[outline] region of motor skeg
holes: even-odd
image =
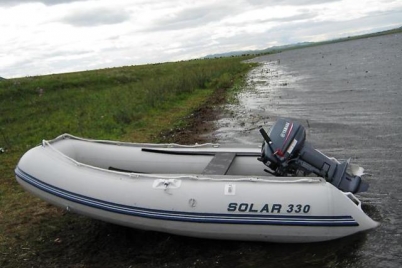
[[[345,192],[350,192],[354,193],[367,191],[369,185],[361,180],[361,174],[357,175],[347,173],[347,168],[350,160],[339,163],[335,158],[330,158],[317,150],[310,144],[306,140],[306,135],[305,128],[299,123],[289,119],[281,118],[272,126],[268,134],[265,133],[264,129],[259,129],[265,140],[262,147],[261,157],[257,159],[261,161],[271,169],[266,171],[277,176],[293,176],[297,175],[301,172],[305,175],[312,173],[324,178],[339,189]]]

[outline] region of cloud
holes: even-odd
[[[310,20],[316,17],[317,17],[318,13],[315,11],[305,10],[303,10],[298,13],[288,16],[281,17],[283,16],[275,17],[259,18],[251,19],[247,21],[240,22],[236,22],[228,23],[228,25],[236,26],[239,27],[244,26],[242,27],[253,25],[264,24],[272,22],[284,23],[291,22],[297,22],[305,20]]]
[[[122,9],[109,8],[105,8],[99,7],[101,8],[94,8],[83,10],[73,10],[70,14],[63,17],[60,21],[64,23],[79,27],[92,27],[102,25],[116,24],[121,23],[130,19],[130,13]]]
[[[265,35],[269,35],[271,39],[277,40],[281,44],[288,44],[309,41],[321,41],[368,33],[372,32],[385,30],[401,26],[400,19],[402,12],[400,9],[400,11],[382,12],[371,12],[363,17],[346,20],[338,20],[340,21],[331,20],[315,22],[308,21],[304,21],[297,23],[291,23],[277,26],[267,31]]]
[[[48,6],[56,5],[61,4],[76,2],[81,1],[89,1],[87,0],[1,0],[0,2],[0,6],[12,6],[29,3],[41,3]]]
[[[128,65],[183,60],[202,57],[206,55],[231,51],[262,49],[272,46],[308,41],[317,41],[399,27],[401,26],[402,2],[397,0],[360,0],[346,1],[324,0],[230,0],[212,1],[164,0],[38,0],[0,0],[0,31],[3,35],[0,39],[0,77],[11,77],[56,73]]]
[[[289,5],[294,6],[309,5],[324,4],[332,2],[338,2],[342,0],[247,0],[248,3],[252,5],[259,6],[282,6]]]
[[[229,5],[221,4],[193,7],[182,9],[173,13],[166,17],[161,19],[156,20],[146,31],[162,31],[183,29],[190,28],[194,28],[207,25],[217,21],[219,21],[228,16],[231,16],[236,10],[233,6]]]

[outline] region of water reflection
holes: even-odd
[[[366,213],[382,225],[370,232],[334,241],[314,244],[288,245],[243,243],[243,247],[235,249],[242,252],[241,261],[245,266],[274,267],[402,267],[402,192],[400,156],[402,152],[401,106],[402,62],[400,58],[402,34],[399,34],[285,52],[255,59],[261,65],[250,72],[245,90],[238,95],[238,103],[226,106],[224,116],[217,122],[218,130],[212,134],[222,143],[260,144],[262,140],[258,131],[258,126],[270,127],[278,117],[286,117],[294,119],[306,126],[308,140],[317,148],[329,155],[341,159],[352,157],[353,162],[366,168],[366,179],[370,184],[369,192],[359,195]]]
[[[246,89],[238,95],[238,103],[226,105],[225,114],[217,123],[219,127],[214,133],[219,142],[252,144],[263,142],[258,130],[258,126],[264,126],[268,128],[280,117],[290,117],[295,111],[291,109],[287,110],[280,107],[290,105],[298,100],[290,99],[288,91],[297,90],[302,90],[298,83],[303,77],[290,72],[285,66],[281,66],[279,60],[273,60],[262,63],[250,72],[248,76]],[[249,243],[244,243],[236,250],[241,252],[245,251],[247,254],[242,253],[242,264],[258,267],[348,267],[356,267],[359,254],[359,249],[366,240],[366,234],[358,234],[353,236],[332,241],[308,244],[275,244],[265,243],[261,244]],[[287,92],[282,91],[286,86]]]
[[[287,113],[287,109],[281,109],[298,100],[292,98],[290,92],[294,90],[302,90],[297,81],[306,77],[291,72],[283,65],[281,65],[279,60],[269,60],[271,61],[262,62],[248,74],[245,91],[244,90],[237,95],[238,103],[226,105],[223,117],[217,121],[218,128],[213,134],[218,141],[226,143],[242,143],[247,144],[258,143],[262,141],[261,137],[258,131],[258,127],[261,126],[268,128],[275,122],[278,117],[291,117],[291,113]]]

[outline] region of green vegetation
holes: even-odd
[[[0,126],[1,136],[0,144],[11,149],[26,149],[40,142],[43,138],[48,139],[66,132],[85,137],[105,139],[120,139],[125,135],[129,135],[145,124],[143,120],[151,114],[166,112],[176,106],[180,107],[183,103],[192,98],[206,98],[213,89],[231,86],[236,76],[246,70],[248,66],[240,63],[243,58],[230,59],[203,60],[117,68],[83,72],[17,79],[5,80],[0,83]],[[150,137],[141,137],[141,142]]]
[[[250,69],[251,65],[240,63],[247,58],[238,57],[126,67],[64,74],[0,80],[0,147],[5,151],[0,153],[0,267],[42,266],[81,267],[79,263],[97,259],[98,252],[87,251],[89,247],[94,247],[99,226],[106,228],[113,228],[108,225],[83,217],[68,214],[41,201],[25,192],[14,179],[14,168],[23,153],[44,139],[51,139],[63,133],[98,139],[111,139],[140,142],[158,142],[161,131],[184,125],[186,116],[205,103],[215,90],[223,88],[227,89],[241,81],[244,74]],[[121,252],[120,244],[115,250]],[[102,264],[102,260],[98,259],[98,265]]]

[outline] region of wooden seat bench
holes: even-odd
[[[203,171],[202,174],[209,175],[226,175],[226,174],[230,167],[235,157],[236,157],[236,153],[232,152],[223,152],[221,153],[216,153],[212,159]]]

